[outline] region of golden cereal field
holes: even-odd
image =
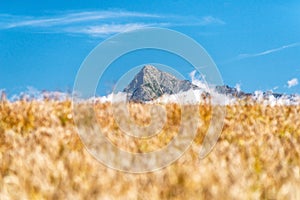
[[[133,153],[141,153],[150,152],[163,147],[170,142],[178,132],[182,118],[197,118],[200,123],[194,142],[189,150],[175,163],[155,172],[136,174],[120,172],[106,167],[89,154],[82,143],[77,133],[78,127],[74,125],[71,100],[59,101],[52,100],[36,101],[29,101],[21,100],[16,102],[0,101],[0,199],[147,199],[294,199],[300,199],[300,106],[268,106],[253,102],[240,101],[233,105],[226,105],[226,116],[222,133],[213,151],[204,159],[199,159],[198,154],[211,118],[212,107],[204,104],[184,106],[185,111],[197,111],[197,115],[186,112],[182,115],[182,108],[176,104],[167,104],[161,105],[165,110],[165,123],[161,131],[153,137],[140,139],[123,134],[115,120],[111,103],[96,103],[94,107],[97,118],[97,123],[104,129],[103,133],[114,145]],[[137,125],[148,125],[151,121],[151,104],[144,104],[130,103],[128,106],[131,117]],[[94,123],[89,120],[90,112],[83,101],[79,110],[80,126],[88,128]],[[123,117],[121,112],[117,117],[126,124],[128,118]],[[185,131],[189,131],[189,124],[183,124]],[[160,115],[154,115],[155,119],[164,118]]]

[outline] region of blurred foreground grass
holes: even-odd
[[[300,199],[300,106],[269,106],[241,101],[233,105],[226,106],[227,113],[222,134],[217,144],[211,153],[203,161],[198,158],[199,150],[211,118],[211,105],[190,105],[187,109],[199,109],[200,126],[196,137],[190,149],[175,163],[161,170],[152,173],[138,174],[122,173],[106,167],[95,160],[85,149],[77,133],[77,129],[73,122],[71,101],[34,101],[0,102],[0,199],[129,199]],[[160,133],[148,139],[139,139],[124,135],[114,119],[111,103],[96,103],[95,108],[99,125],[103,128],[105,135],[117,146],[131,152],[149,152],[166,145],[177,133],[180,126],[181,112],[180,106],[175,104],[163,105],[166,110],[167,122]],[[132,118],[138,124],[143,125],[151,123],[151,116],[149,111],[151,105],[132,104],[128,105]],[[85,111],[83,102],[81,116],[88,122],[89,111]],[[188,132],[188,124],[183,124]]]

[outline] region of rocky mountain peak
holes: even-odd
[[[181,80],[170,74],[162,71],[151,65],[145,65],[140,71],[134,78],[130,83],[124,90],[128,95],[128,99],[132,101],[143,102],[150,101],[159,97],[165,94],[174,94],[191,89],[196,89],[197,87],[190,82],[186,80]]]

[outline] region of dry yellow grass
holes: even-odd
[[[211,118],[211,107],[207,105],[190,106],[189,110],[199,108],[199,120],[202,122],[194,143],[188,151],[175,163],[161,170],[152,173],[138,174],[122,173],[106,167],[95,160],[85,149],[78,135],[72,117],[71,101],[46,101],[34,101],[0,102],[0,199],[172,199],[300,199],[300,106],[266,106],[254,103],[251,105],[246,102],[240,102],[235,105],[226,106],[227,113],[223,130],[220,139],[211,153],[203,161],[198,158],[199,149]],[[107,130],[103,133],[117,146],[131,152],[149,152],[164,146],[177,134],[181,115],[180,105],[172,104],[165,105],[167,116],[167,122],[160,133],[153,137],[146,139],[134,139],[124,135],[117,125],[112,114],[112,108],[110,103],[97,103],[95,107],[99,124]],[[131,115],[137,124],[149,124],[151,117],[148,113],[150,105],[130,104]],[[88,125],[89,113],[85,111],[83,104],[82,118],[87,120],[82,123]]]

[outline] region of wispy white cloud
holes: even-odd
[[[204,25],[215,24],[225,25],[226,23],[222,20],[218,18],[211,16],[206,16],[201,19],[202,20],[202,24]]]
[[[241,84],[237,83],[235,86],[235,88],[239,93],[241,90]]]
[[[12,18],[5,24],[4,22],[1,28],[6,29],[22,27],[45,27],[58,26],[62,25],[79,23],[86,22],[98,21],[105,20],[121,18],[159,18],[158,15],[143,13],[136,12],[114,11],[116,12],[110,11],[95,11],[93,12],[79,12],[71,13],[63,15],[55,16],[40,17],[26,16],[19,16],[7,15],[7,18]]]
[[[294,43],[287,45],[282,46],[277,48],[267,50],[262,52],[249,54],[242,54],[238,55],[237,59],[243,59],[247,58],[256,57],[262,56],[270,54],[290,48],[300,46],[300,45],[299,41],[298,43]]]
[[[20,16],[5,14],[0,14],[1,20],[0,25],[0,29],[14,29],[29,28],[38,32],[50,32],[59,33],[57,32],[68,33],[83,34],[95,37],[100,37],[125,31],[127,31],[150,26],[162,27],[183,26],[205,26],[213,24],[222,25],[226,23],[222,20],[212,16],[206,16],[198,18],[186,16],[171,16],[138,12],[122,11],[93,11],[85,12],[87,11],[75,12],[73,11],[66,14],[59,13],[59,14],[44,16]]]
[[[298,85],[299,83],[297,78],[294,78],[292,79],[288,81],[287,80],[288,88],[290,88]]]
[[[92,26],[77,27],[73,27],[65,29],[66,32],[73,33],[85,34],[90,35],[96,37],[104,37],[108,35],[134,30],[141,28],[148,27],[161,26],[159,27],[163,26],[163,24],[153,23],[154,24],[148,23],[150,24],[142,23],[128,23],[126,24],[104,24]]]
[[[173,26],[200,26],[217,25],[226,25],[226,22],[216,17],[212,16],[204,16],[202,17],[186,16],[170,15],[164,16],[161,17],[164,18],[168,19],[170,24]]]

